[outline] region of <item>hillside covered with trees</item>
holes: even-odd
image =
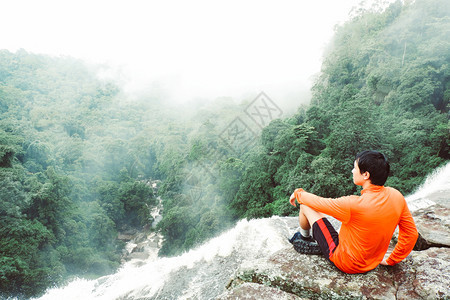
[[[418,0],[404,4],[398,1],[383,10],[371,9],[357,12],[351,20],[336,29],[335,36],[324,56],[322,70],[313,87],[311,105],[299,107],[298,111],[282,118],[275,118],[261,129],[253,123],[238,144],[227,133],[242,122],[241,116],[253,99],[220,99],[176,104],[165,102],[164,93],[148,92],[131,99],[117,83],[96,77],[99,68],[71,58],[38,55],[21,50],[14,53],[0,49],[0,296],[25,298],[42,294],[46,288],[63,283],[74,276],[95,277],[114,272],[120,264],[124,244],[117,239],[118,233],[132,229],[149,230],[152,219],[150,211],[157,203],[157,195],[162,198],[163,218],[157,227],[165,239],[159,255],[175,255],[192,248],[234,224],[238,219],[298,214],[287,200],[294,189],[299,187],[322,196],[335,197],[359,192],[350,179],[354,155],[363,149],[376,149],[386,153],[391,163],[392,174],[386,183],[406,194],[412,192],[432,170],[450,159],[449,109],[450,91],[450,6],[445,0]],[[150,183],[160,179],[157,194]]]
[[[132,140],[137,126],[146,126],[142,123],[129,123],[128,113],[139,119],[141,113],[134,108],[128,107],[126,111],[121,111],[119,106],[112,107],[119,90],[114,84],[99,81],[82,62],[67,58],[53,58],[20,51],[14,54],[1,50],[0,55],[0,216],[0,289],[3,295],[21,295],[26,297],[41,293],[48,287],[74,275],[96,276],[113,272],[119,265],[123,245],[117,239],[117,232],[131,228],[141,228],[152,220],[148,209],[157,203],[152,188],[142,180],[137,180],[137,173],[152,177],[147,168],[151,168],[153,158],[146,148],[145,140]]]
[[[296,186],[330,198],[357,192],[351,180],[350,172],[355,154],[364,149],[377,149],[386,154],[391,163],[392,175],[386,184],[392,186],[407,194],[414,190],[421,182],[426,174],[449,158],[450,40],[450,7],[446,1],[417,1],[404,5],[398,0],[382,12],[364,11],[336,30],[335,37],[324,58],[322,71],[313,88],[313,97],[310,106],[300,109],[297,114],[287,119],[274,121],[264,129],[261,139],[262,147],[245,173],[239,190],[232,204],[241,209],[239,216],[253,216],[252,210],[257,210],[256,216],[264,216],[290,212],[284,200]],[[264,186],[266,182],[272,182],[272,193],[267,193],[265,197],[251,197]]]
[[[218,230],[223,230],[231,220],[243,218],[257,218],[275,215],[295,215],[299,212],[286,201],[293,190],[299,187],[325,197],[334,197],[360,193],[352,181],[351,171],[356,153],[366,149],[376,149],[386,154],[390,161],[392,173],[386,184],[400,190],[405,195],[417,189],[427,174],[450,158],[449,149],[450,134],[449,117],[450,82],[450,7],[446,1],[424,0],[406,4],[397,1],[384,10],[372,9],[359,11],[350,21],[337,28],[335,36],[325,55],[321,73],[312,89],[311,105],[300,107],[294,115],[273,121],[263,129],[255,145],[230,154],[229,147],[219,144],[217,124],[210,120],[202,125],[203,131],[191,140],[190,150],[175,161],[177,166],[166,173],[161,194],[164,200],[164,216],[160,227],[166,239],[160,254],[171,255],[190,248]],[[197,161],[209,167],[200,170],[201,184],[186,183],[185,169],[191,170]],[[220,154],[216,160],[209,158],[211,148]]]

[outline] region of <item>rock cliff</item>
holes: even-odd
[[[287,241],[286,247],[267,258],[247,261],[240,266],[231,279],[226,291],[218,299],[346,299],[350,298],[361,299],[450,299],[450,209],[447,202],[435,205],[435,206],[415,211],[413,215],[420,235],[414,251],[404,261],[392,267],[380,266],[373,270],[364,274],[349,275],[342,272],[330,264],[322,256],[305,255],[297,253]],[[293,230],[296,226],[296,217],[290,220]],[[392,246],[395,245],[396,238],[394,234]]]

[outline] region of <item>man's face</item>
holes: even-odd
[[[363,173],[362,175],[361,173],[357,162],[355,159],[354,163],[354,167],[352,171],[353,177],[353,181],[355,185],[363,185],[364,181],[365,182]]]

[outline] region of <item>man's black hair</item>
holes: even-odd
[[[362,174],[366,171],[370,173],[370,179],[372,184],[382,186],[384,185],[388,177],[390,170],[390,166],[388,161],[385,156],[381,153],[377,151],[370,150],[366,150],[361,152],[357,154],[355,160],[356,160],[361,173]]]

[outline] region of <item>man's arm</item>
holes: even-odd
[[[302,189],[296,189],[292,195],[291,194],[290,203],[295,206],[295,202],[296,200],[299,204],[303,204],[317,211],[334,217],[343,223],[347,223],[350,219],[351,212],[350,211],[350,201],[354,198],[359,198],[356,195],[352,196],[348,196],[334,199],[332,198],[323,198],[313,194],[307,192]]]
[[[382,260],[381,264],[388,265],[394,265],[400,262],[407,257],[414,247],[418,237],[418,232],[411,214],[405,202],[404,208],[400,217],[399,228],[399,232],[398,241],[393,251],[386,260]]]

